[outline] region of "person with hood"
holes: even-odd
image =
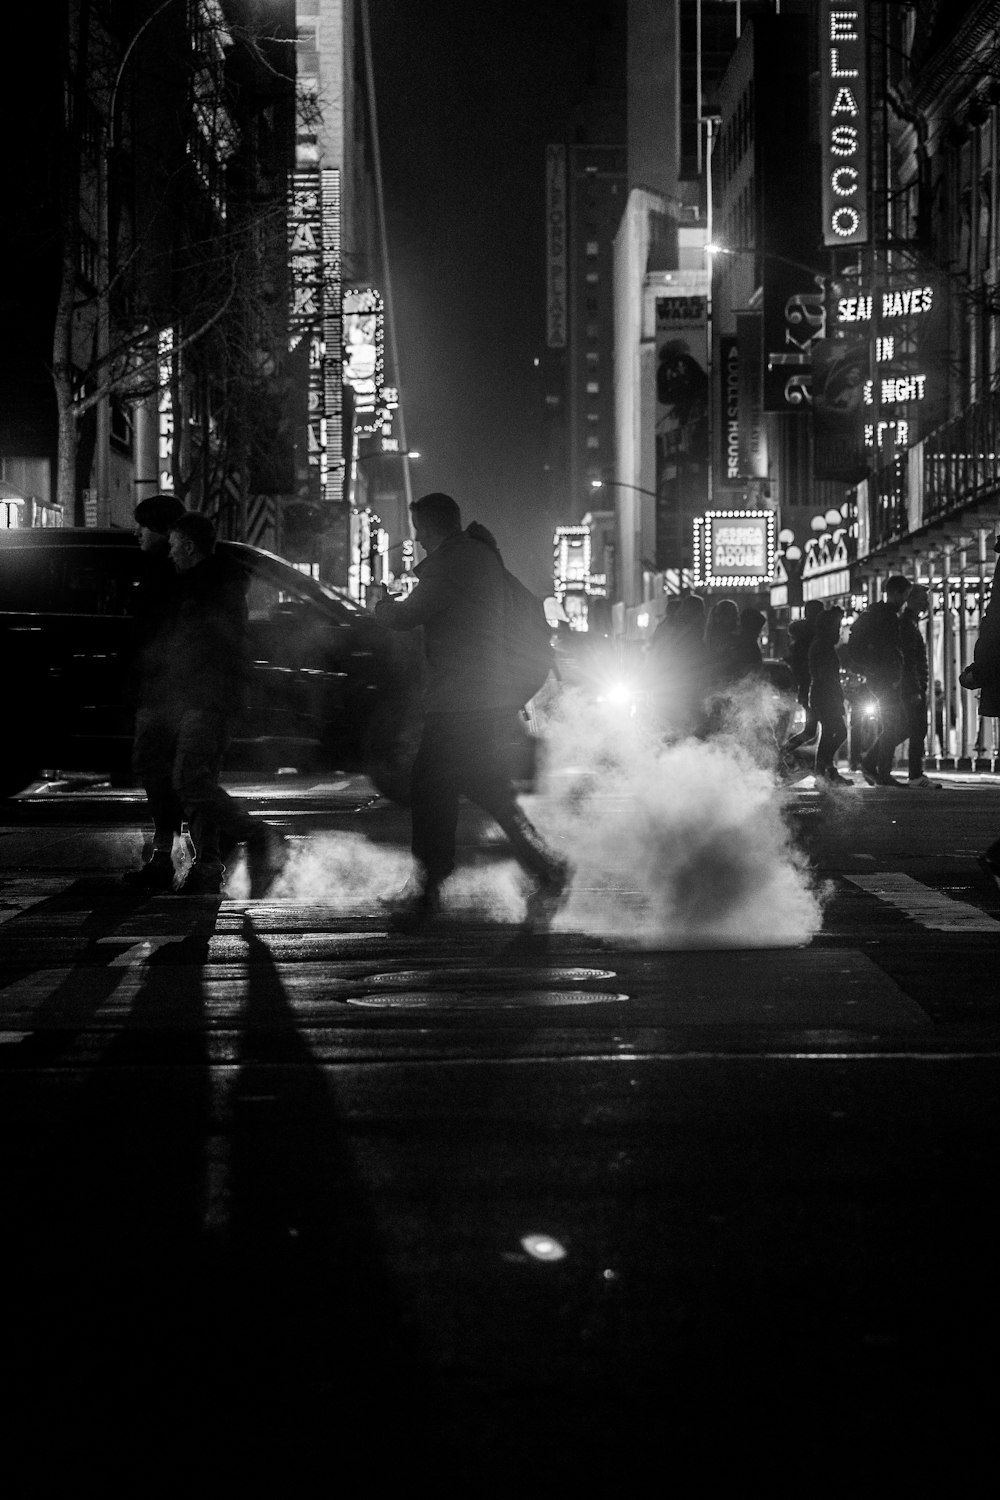
[[[790,647],[787,660],[792,672],[797,701],[804,711],[805,717],[802,729],[789,737],[782,749],[782,759],[792,767],[796,765],[795,754],[798,749],[814,741],[819,730],[819,724],[815,714],[810,707],[810,682],[809,655],[814,637],[817,617],[824,610],[820,600],[808,600],[805,605],[802,618],[790,622],[788,629]]]
[[[972,664],[964,668],[959,678],[960,685],[968,690],[980,690],[979,713],[981,718],[1000,717],[1000,557],[998,557],[992,581],[988,604],[982,617]],[[978,857],[978,863],[1000,888],[1000,837]],[[994,542],[994,551],[1000,554],[1000,522],[998,522]]]
[[[739,615],[739,625],[734,646],[733,663],[734,682],[756,677],[760,678],[763,673],[763,659],[760,644],[760,636],[766,623],[766,616],[761,610],[754,608],[743,608]]]
[[[809,650],[809,708],[821,732],[816,754],[815,774],[818,781],[825,781],[840,786],[851,787],[855,784],[836,769],[836,758],[847,737],[845,706],[841,677],[841,664],[837,649],[844,612],[839,606],[819,611],[815,618],[812,644]]]
[[[902,785],[891,774],[896,746],[906,737],[906,722],[902,698],[904,662],[900,614],[913,585],[903,575],[891,575],[886,581],[883,598],[873,603],[859,615],[852,628],[848,644],[850,664],[864,677],[877,705],[878,729],[875,739],[859,761],[862,774],[870,785],[897,787]]]
[[[463,531],[459,504],[449,495],[433,491],[413,501],[410,510],[415,538],[426,555],[415,570],[418,584],[404,600],[391,600],[383,589],[373,605],[376,621],[390,629],[405,631],[422,628],[427,671],[424,726],[411,777],[411,847],[416,866],[415,879],[390,918],[395,930],[414,931],[432,922],[441,910],[441,888],[455,867],[457,825],[462,795],[491,814],[508,838],[518,861],[536,883],[529,902],[529,920],[550,915],[569,881],[569,866],[551,850],[518,806],[503,754],[521,704],[513,701],[504,659],[505,582],[503,564],[493,536],[475,522]]]
[[[705,667],[705,603],[701,595],[685,594],[670,599],[663,618],[650,641],[648,657],[652,671],[652,686],[659,728],[672,738],[697,732],[702,720]]]
[[[177,585],[177,574],[169,555],[169,533],[171,524],[184,514],[185,506],[173,495],[159,494],[142,499],[134,509],[135,531],[141,556],[134,610],[134,649],[128,665],[126,695],[129,708],[139,717],[145,717],[156,698],[156,665],[158,657],[158,639],[170,621]],[[181,831],[182,811],[170,783],[168,764],[154,765],[152,761],[158,747],[148,747],[146,754],[140,745],[138,761],[133,741],[133,761],[143,785],[154,827],[150,857],[137,869],[125,871],[121,882],[131,889],[152,893],[172,890],[175,874],[172,858],[173,839]]]
[[[928,609],[928,592],[922,585],[914,585],[900,617],[900,623],[903,653],[903,673],[901,689],[908,739],[908,786],[921,790],[940,789],[941,783],[928,778],[923,768],[928,726],[928,698],[929,676],[927,648],[919,622]]]
[[[242,710],[248,671],[247,610],[243,577],[215,554],[215,524],[204,514],[186,511],[169,524],[169,555],[177,576],[170,612],[147,652],[145,672],[148,691],[136,716],[135,761],[152,800],[165,807],[173,798],[187,820],[196,857],[174,894],[185,896],[220,896],[225,874],[224,858],[238,843],[246,843],[252,897],[263,896],[286,861],[286,843],[278,831],[252,818],[218,783],[234,717]]]

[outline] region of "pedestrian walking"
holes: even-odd
[[[492,815],[508,838],[516,858],[536,883],[529,902],[529,921],[552,915],[569,879],[569,864],[554,853],[518,806],[504,757],[504,746],[517,736],[517,714],[523,705],[512,700],[504,651],[505,588],[503,563],[492,537],[481,527],[462,528],[460,507],[451,496],[433,491],[413,501],[410,510],[415,538],[426,554],[415,570],[418,583],[406,599],[394,601],[383,594],[373,609],[378,623],[396,631],[422,628],[427,671],[424,726],[411,777],[411,846],[417,872],[390,919],[393,928],[410,932],[431,923],[441,910],[441,888],[455,868],[457,827],[461,797],[469,798]]]
[[[871,785],[898,787],[903,785],[891,775],[896,746],[906,737],[907,723],[902,700],[903,654],[900,615],[911,589],[910,581],[901,575],[891,575],[886,582],[883,598],[862,611],[851,630],[848,647],[851,662],[864,677],[876,704],[877,732],[872,743],[860,759],[860,768],[865,779]]]
[[[127,670],[126,691],[128,706],[139,722],[156,702],[157,693],[156,677],[162,643],[159,639],[171,617],[177,586],[177,574],[169,555],[169,532],[171,524],[184,514],[185,506],[173,495],[158,494],[141,500],[134,509],[135,531],[141,557],[134,609],[134,644]],[[145,791],[149,812],[154,824],[150,855],[138,869],[125,871],[121,882],[129,888],[150,893],[172,890],[175,876],[172,858],[173,841],[182,828],[182,811],[171,783],[169,763],[153,765],[158,746],[150,746],[137,757],[133,739],[133,764]]]
[[[766,615],[757,608],[745,608],[739,612],[739,622],[733,650],[733,681],[740,681],[750,678],[761,677],[763,673],[763,659],[760,643],[760,636],[766,623]]]
[[[168,615],[147,653],[147,690],[136,718],[135,761],[151,799],[164,807],[173,799],[183,811],[194,848],[194,860],[175,893],[184,896],[220,895],[223,885],[226,859],[239,843],[246,845],[252,897],[264,896],[286,861],[286,842],[277,830],[251,817],[218,783],[233,724],[243,706],[248,669],[246,600],[243,578],[215,555],[215,525],[203,514],[186,511],[170,522],[169,555],[178,578]]]
[[[810,682],[809,653],[814,638],[817,617],[824,611],[820,600],[806,601],[802,618],[789,622],[788,631],[790,647],[786,659],[792,671],[797,702],[802,708],[805,716],[802,728],[788,738],[782,749],[782,758],[791,770],[796,767],[796,752],[805,745],[812,744],[819,731],[819,722],[810,705]]]
[[[682,738],[698,731],[702,721],[706,654],[704,639],[706,619],[704,598],[694,594],[685,594],[669,600],[664,617],[651,640],[649,650],[650,674],[658,728],[671,740]]]
[[[928,608],[928,592],[922,585],[913,585],[900,616],[903,662],[901,693],[908,737],[908,777],[906,785],[921,790],[940,789],[941,783],[928,778],[924,769],[924,758],[928,725],[928,698],[929,676],[927,649],[920,623]]]
[[[841,677],[841,664],[837,649],[844,613],[839,606],[819,611],[814,620],[813,637],[809,652],[808,667],[810,683],[809,694],[809,708],[819,728],[819,743],[817,747],[815,773],[817,781],[852,788],[853,782],[838,771],[836,764],[837,755],[848,737]]]
[[[959,680],[966,690],[979,690],[979,713],[981,718],[1000,718],[1000,556],[998,558],[992,581],[988,605],[982,617],[972,665],[964,668]],[[978,862],[1000,888],[1000,837],[978,857]],[[994,541],[994,551],[1000,554],[1000,525]],[[942,721],[944,716],[942,703]]]
[[[713,604],[708,614],[705,630],[705,666],[706,688],[709,693],[726,691],[736,675],[740,618],[739,608],[734,599],[724,597]]]

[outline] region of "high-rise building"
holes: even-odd
[[[271,231],[283,215],[294,106],[291,0],[275,0],[264,19],[251,0],[163,3],[135,0],[104,8],[75,2],[53,9],[55,67],[43,69],[9,121],[2,167],[5,219],[0,410],[0,473],[6,487],[19,491],[21,523],[130,524],[136,498],[160,489],[218,516],[223,530],[244,535],[251,490],[285,482],[276,452],[284,345],[284,237]],[[29,56],[38,41],[32,16],[12,13],[6,35],[15,55]]]
[[[550,144],[547,153],[547,318],[546,351],[541,371],[546,418],[546,456],[549,508],[555,520],[574,525],[594,505],[590,484],[614,465],[613,274],[613,243],[624,206],[626,183],[624,41],[623,6],[612,5],[597,33],[593,71],[583,90],[565,141]]]

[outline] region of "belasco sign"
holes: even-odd
[[[830,0],[819,0],[822,192],[824,243],[828,246],[851,246],[869,242],[869,134],[867,56],[867,0],[855,0],[849,7]]]

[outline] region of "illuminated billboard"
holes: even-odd
[[[345,289],[343,303],[343,381],[354,390],[355,430],[364,433],[372,433],[380,429],[385,418],[384,386],[384,314],[382,294],[371,288]]]
[[[694,571],[696,584],[705,587],[755,589],[769,584],[773,576],[775,559],[775,513],[770,510],[720,510],[707,512],[694,520]]]

